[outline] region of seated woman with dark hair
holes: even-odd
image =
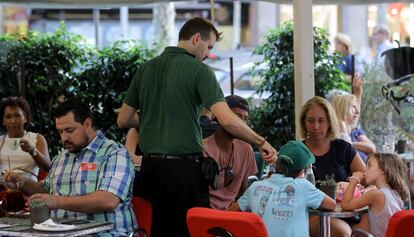
[[[48,172],[50,168],[50,161],[47,143],[43,135],[27,131],[27,126],[31,123],[32,117],[28,103],[22,98],[12,97],[8,97],[1,100],[0,115],[2,119],[2,124],[7,134],[0,136],[0,166],[1,170],[15,170],[15,172],[19,172],[31,179],[36,180],[39,172],[39,168],[44,171]]]

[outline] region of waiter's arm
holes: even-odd
[[[136,109],[132,107],[127,104],[123,103],[121,108],[120,109],[119,114],[117,119],[117,123],[120,128],[129,128],[133,127],[138,128],[139,126],[139,117]]]

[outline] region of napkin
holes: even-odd
[[[76,226],[72,225],[62,224],[56,223],[51,219],[49,219],[39,224],[34,224],[34,227],[46,228],[55,229],[61,229],[63,230],[76,228],[74,227]]]

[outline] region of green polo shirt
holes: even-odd
[[[220,101],[225,101],[222,91],[213,72],[209,67],[182,48],[174,47],[167,47],[162,54],[143,64],[136,73],[126,94],[125,103],[140,111],[139,143],[143,153],[172,154],[176,155],[203,152],[201,129],[198,121],[202,107],[205,106],[208,108],[212,105]]]

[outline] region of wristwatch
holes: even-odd
[[[33,157],[36,157],[38,155],[38,151],[36,147],[35,149],[34,149],[28,153]]]

